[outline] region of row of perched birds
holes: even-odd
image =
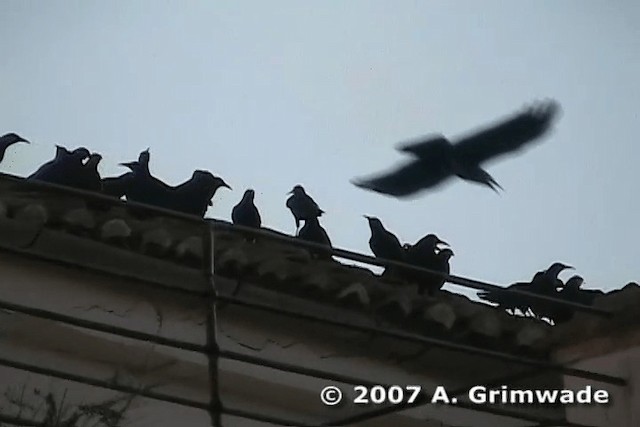
[[[553,264],[546,270],[537,272],[529,282],[517,282],[504,289],[523,291],[542,296],[553,297],[566,301],[579,303],[585,305],[592,305],[596,297],[603,295],[603,291],[587,290],[580,289],[585,280],[579,275],[572,276],[564,283],[558,276],[562,271],[574,269],[573,267],[558,262]],[[533,316],[540,319],[546,318],[555,322],[561,322],[568,321],[573,315],[572,309],[552,301],[540,299],[533,299],[526,296],[498,290],[479,292],[478,296],[483,300],[495,303],[500,307],[515,315],[518,311],[525,316]]]
[[[545,134],[560,110],[555,100],[540,103],[497,124],[452,143],[442,136],[423,138],[401,146],[399,150],[414,157],[411,162],[390,173],[369,180],[354,182],[357,186],[395,197],[404,197],[438,185],[450,177],[457,176],[467,181],[482,184],[494,190],[502,187],[480,166],[485,162],[506,154],[514,153]],[[195,170],[190,179],[176,186],[170,186],[152,175],[149,169],[150,153],[148,149],[140,153],[136,161],[120,163],[130,171],[117,177],[101,178],[98,168],[102,156],[83,147],[71,150],[57,145],[55,157],[26,178],[67,186],[203,217],[219,188],[231,188],[223,179],[203,170]],[[449,263],[453,253],[446,243],[432,233],[412,244],[401,244],[397,236],[387,230],[378,218],[367,216],[371,234],[369,245],[374,256],[446,274],[450,271]],[[331,240],[319,221],[324,212],[300,184],[292,189],[285,205],[295,218],[296,237],[331,248]],[[511,285],[514,290],[525,287],[528,292],[577,299],[586,294],[578,292],[583,280],[578,277],[570,279],[565,285],[557,279],[556,266],[537,274],[531,282]],[[518,310],[525,315],[531,312],[538,317],[558,317],[556,308],[529,298],[497,292],[480,294],[483,299],[495,302],[504,309],[514,312]],[[433,293],[442,287],[445,281],[441,275],[398,267],[387,267],[383,275],[388,277],[418,284],[418,293]],[[248,188],[238,204],[232,210],[232,223],[246,227],[261,228],[261,216],[255,204],[255,192]],[[27,141],[14,133],[0,137],[0,162],[8,146]],[[311,250],[313,256],[331,258],[330,251]]]
[[[91,152],[83,147],[72,150],[57,145],[55,157],[41,166],[26,179],[41,181],[99,193],[136,202],[143,203],[203,217],[219,187],[232,189],[223,179],[203,170],[196,170],[190,179],[176,186],[170,186],[152,175],[149,168],[150,156],[149,149],[142,151],[136,161],[120,163],[130,171],[120,176],[102,178],[97,168],[102,158],[100,154]],[[375,257],[406,263],[427,269],[449,273],[449,261],[454,253],[449,249],[441,249],[437,246],[447,244],[431,233],[412,245],[402,245],[397,237],[386,229],[378,218],[366,216],[371,230],[369,245]],[[294,217],[297,238],[329,247],[333,245],[327,233],[318,220],[325,213],[301,185],[296,185],[290,192],[285,204]],[[260,213],[255,204],[255,193],[253,189],[247,189],[239,203],[232,208],[231,216],[233,224],[259,229],[262,224]],[[445,282],[441,277],[397,268],[386,268],[384,275],[417,283],[421,293],[432,292],[441,288]],[[29,142],[15,134],[8,134],[0,138],[0,150],[4,153],[9,146],[19,142]],[[331,258],[330,251],[311,250],[318,257]]]

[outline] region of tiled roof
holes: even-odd
[[[221,221],[214,221],[214,249],[215,275],[241,285],[242,289],[255,288],[271,294],[280,304],[286,304],[287,298],[305,301],[310,305],[332,306],[352,315],[357,314],[383,325],[455,341],[519,353],[544,355],[562,343],[581,339],[632,323],[638,325],[637,308],[640,304],[640,286],[632,285],[599,298],[594,305],[616,312],[613,320],[578,313],[571,322],[555,327],[531,318],[515,317],[485,304],[472,301],[465,296],[442,291],[431,297],[419,296],[414,285],[384,279],[367,269],[343,264],[334,260],[317,260],[304,248],[265,237],[250,237]],[[0,244],[3,248],[79,265],[91,266],[124,274],[128,272],[143,279],[154,274],[158,282],[169,285],[178,281],[190,291],[206,293],[206,282],[202,279],[204,223],[129,208],[124,202],[106,202],[63,192],[50,187],[35,186],[16,178],[0,177]],[[65,242],[57,247],[47,241]],[[284,235],[272,230],[273,235]],[[222,293],[234,291],[222,289]]]

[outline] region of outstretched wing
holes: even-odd
[[[442,163],[418,160],[414,160],[389,172],[369,178],[352,180],[351,182],[356,186],[383,194],[401,198],[410,196],[420,191],[437,185],[444,181],[449,175],[447,170],[443,167]]]
[[[559,104],[552,100],[537,103],[522,112],[492,126],[461,139],[454,146],[455,153],[457,158],[472,164],[479,164],[495,157],[517,151],[525,145],[541,137],[547,132],[560,110]]]

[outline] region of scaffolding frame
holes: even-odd
[[[0,301],[0,308],[30,316],[54,321],[82,328],[202,354],[208,358],[210,397],[208,404],[137,388],[94,379],[16,361],[0,358],[0,365],[12,368],[120,392],[131,393],[156,400],[208,411],[212,427],[222,427],[222,414],[284,426],[311,427],[331,426],[363,421],[425,405],[430,396],[421,391],[421,399],[411,404],[388,405],[338,420],[331,420],[317,424],[306,424],[236,408],[229,408],[222,404],[218,379],[220,357],[309,377],[339,382],[345,384],[382,385],[371,381],[316,369],[302,367],[221,349],[218,343],[218,303],[222,302],[337,327],[382,335],[407,342],[431,345],[453,351],[476,355],[534,368],[488,382],[487,387],[494,387],[508,380],[514,381],[514,377],[524,378],[550,371],[618,386],[627,386],[624,378],[564,366],[545,361],[511,354],[394,329],[375,327],[340,321],[255,302],[233,296],[219,295],[215,283],[214,258],[215,229],[238,231],[316,251],[322,251],[336,257],[383,267],[393,266],[441,277],[448,283],[467,288],[489,290],[515,294],[546,301],[592,315],[610,317],[614,314],[594,307],[519,290],[512,290],[489,283],[426,269],[395,261],[377,258],[337,248],[333,248],[261,230],[214,222],[210,220],[136,202],[127,202],[103,195],[48,183],[29,181],[0,173],[0,179],[37,190],[51,191],[116,206],[185,220],[203,226],[203,273],[209,284],[207,295],[206,345],[201,345],[164,337],[4,301]],[[473,405],[460,402],[455,407],[538,423],[537,425],[564,425],[570,427],[589,427],[585,425],[501,409],[487,405]],[[10,418],[0,414],[0,422],[11,423]],[[451,394],[460,396],[467,388],[462,387]],[[162,286],[168,291],[183,292],[187,291]],[[150,285],[155,285],[154,281],[144,281]]]

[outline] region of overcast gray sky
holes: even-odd
[[[375,215],[403,241],[412,243],[430,231],[450,241],[457,256],[451,261],[454,273],[503,284],[526,278],[557,260],[573,264],[591,287],[613,289],[640,278],[638,172],[640,124],[640,2],[634,1],[324,1],[46,1],[0,1],[0,132],[15,131],[37,143],[19,147],[9,153],[0,169],[23,176],[53,156],[55,142],[72,147],[84,145],[103,154],[102,174],[122,174],[116,163],[137,158],[138,152],[150,145],[152,173],[173,184],[186,180],[197,167],[222,175],[235,191],[220,190],[208,215],[227,220],[246,187],[254,187],[265,226],[292,233],[295,222],[283,203],[293,184],[302,184],[326,212],[322,222],[336,246],[368,253],[369,230],[363,214]],[[403,159],[392,147],[399,141],[434,131],[453,137],[520,109],[526,103],[547,96],[560,101],[564,111],[551,136],[520,156],[497,162],[488,169],[507,191],[502,195],[458,181],[415,200],[401,201],[357,189],[348,180],[388,167]]]

